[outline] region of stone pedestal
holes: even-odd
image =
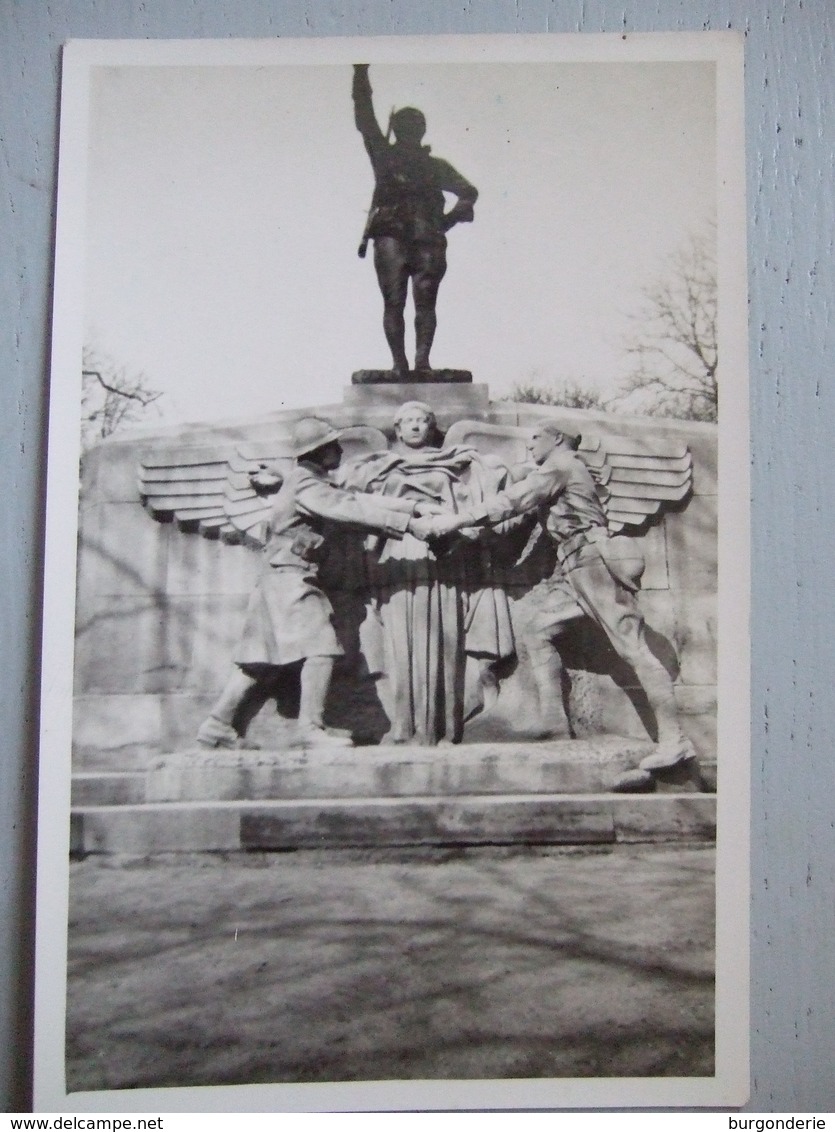
[[[488,412],[490,404],[488,386],[482,383],[460,384],[445,384],[388,383],[384,384],[356,384],[346,388],[344,392],[344,403],[347,408],[366,410],[366,420],[383,420],[390,423],[399,407],[406,401],[420,401],[428,403],[437,416],[440,427],[445,430],[461,418],[482,417]]]
[[[652,748],[646,741],[608,736],[585,740],[483,744],[429,748],[398,746],[270,751],[186,751],[154,758],[145,777],[143,798],[133,782],[115,791],[111,776],[103,776],[97,790],[92,775],[79,776],[74,783],[73,848],[77,854],[98,853],[148,854],[167,852],[444,845],[523,844],[600,844],[628,841],[711,840],[715,832],[715,798],[701,791],[705,785],[695,764],[655,777],[653,794],[632,795],[611,792],[616,779]]]
[[[355,371],[352,375],[352,385],[371,385],[418,384],[423,386],[439,384],[463,384],[472,383],[473,377],[471,371],[456,369],[445,368],[426,370],[411,370],[405,383],[401,377],[394,375],[392,370],[366,369]]]
[[[347,801],[334,799],[153,803],[117,806],[82,806],[72,810],[71,851],[74,855],[101,854],[148,856],[160,853],[286,850],[310,848],[380,848],[401,846],[566,845],[714,841],[716,828],[716,798],[710,794],[592,795],[531,795],[455,796],[447,798],[405,797]]]
[[[636,766],[642,757],[654,749],[648,742],[615,736],[599,736],[588,739],[517,743],[478,743],[449,747],[387,746],[327,749],[206,751],[199,749],[160,757],[153,762],[146,776],[146,802],[176,802],[279,799],[335,799],[552,794],[585,794],[609,791],[622,773]]]

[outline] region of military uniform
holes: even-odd
[[[474,521],[493,524],[535,510],[543,527],[556,542],[560,569],[552,579],[545,606],[528,628],[527,642],[533,665],[545,665],[554,653],[553,641],[567,623],[585,615],[602,627],[616,653],[634,668],[657,718],[659,743],[681,744],[682,738],[676,711],[672,679],[646,643],[646,623],[635,599],[644,565],[642,553],[627,536],[610,536],[604,511],[588,468],[574,453],[559,447],[523,478],[472,511]]]
[[[355,74],[353,92],[356,124],[362,135],[375,177],[375,189],[364,237],[369,238],[391,237],[409,245],[434,245],[444,267],[443,250],[446,246],[445,232],[450,225],[450,217],[445,217],[445,191],[459,198],[453,219],[472,219],[472,208],[478,196],[477,190],[447,161],[430,155],[430,146],[421,146],[411,151],[389,141],[380,128],[374,113],[370,83],[366,71]]]
[[[330,527],[338,526],[378,532],[399,539],[405,534],[415,506],[412,501],[396,499],[385,500],[338,487],[314,463],[300,459],[285,478],[277,494],[268,525],[262,570],[249,603],[242,635],[233,659],[241,668],[287,664],[312,656],[340,656],[343,652],[334,632],[331,604],[319,585],[319,568]]]

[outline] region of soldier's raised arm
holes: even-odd
[[[368,73],[369,64],[354,64],[352,94],[356,127],[362,134],[366,149],[373,162],[387,144],[385,136],[377,121],[373,107],[372,90]]]

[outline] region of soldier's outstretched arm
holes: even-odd
[[[522,515],[554,501],[565,487],[567,480],[566,474],[562,468],[550,468],[546,469],[537,467],[521,480],[510,484],[501,492],[492,497],[485,499],[477,516],[477,521],[492,524],[508,519],[515,515]]]
[[[494,495],[485,497],[483,501],[452,518],[440,517],[434,520],[434,534],[441,535],[470,526],[487,525],[496,525],[517,516],[528,514],[543,505],[553,502],[565,487],[566,479],[564,471],[559,468],[544,469],[537,468],[520,481],[509,485],[502,491]]]
[[[296,492],[296,506],[303,513],[321,518],[356,529],[382,532],[390,537],[401,538],[408,531],[414,514],[414,506],[405,500],[392,501],[393,507],[374,495],[343,489],[321,481],[309,473],[298,481]]]

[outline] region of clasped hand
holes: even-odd
[[[472,517],[468,515],[463,516],[448,510],[436,509],[434,513],[425,517],[416,515],[410,519],[408,530],[414,536],[424,541],[442,537],[472,524]]]
[[[446,514],[447,510],[442,504],[430,499],[421,499],[414,503],[413,515],[422,518],[438,515]]]

